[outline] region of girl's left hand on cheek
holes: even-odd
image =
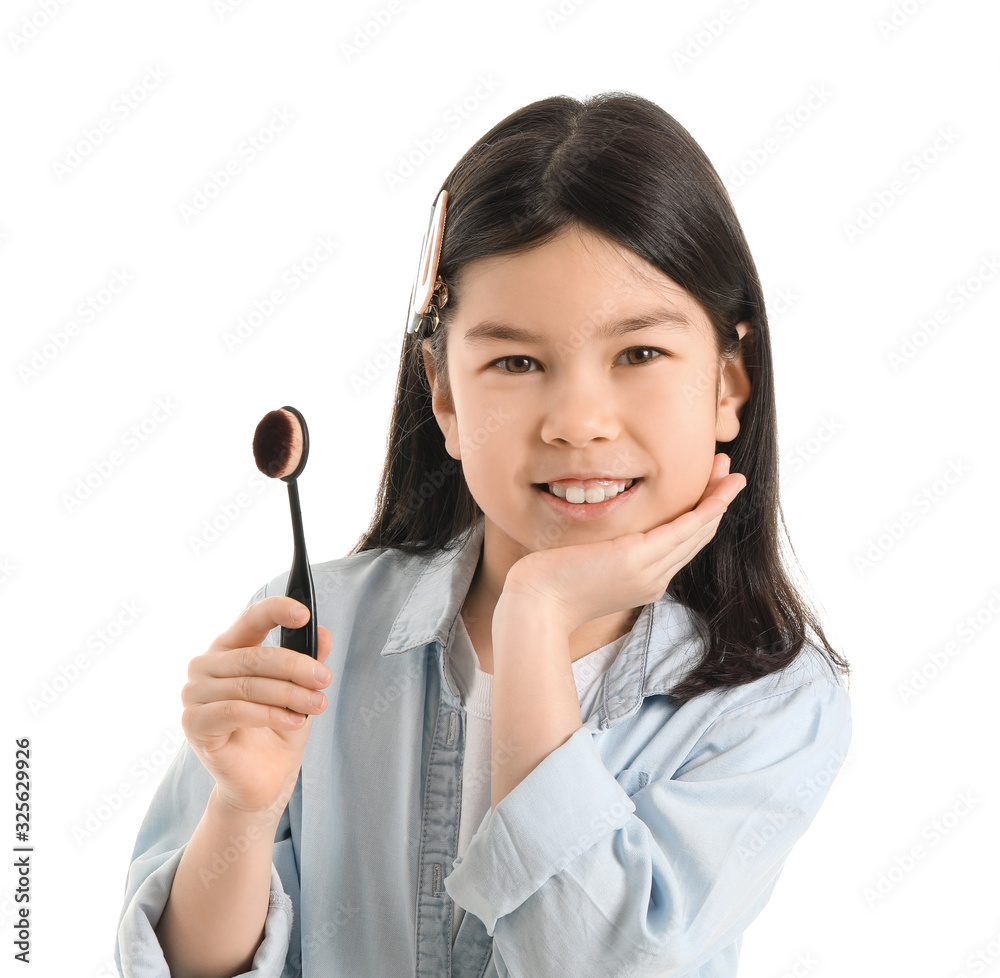
[[[715,458],[709,482],[696,507],[673,520],[645,532],[638,532],[595,543],[564,546],[531,553],[517,562],[507,574],[503,594],[528,596],[537,600],[565,621],[569,632],[591,620],[651,603],[661,598],[675,574],[692,559],[714,536],[725,510],[747,483],[743,474],[729,472],[729,456],[719,452]]]

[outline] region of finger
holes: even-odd
[[[275,595],[261,600],[250,606],[235,620],[231,626],[214,640],[208,651],[216,651],[241,648],[260,644],[275,626],[297,628],[308,622],[308,616],[304,619],[293,618],[292,613],[293,609],[306,607],[301,603],[287,596]]]
[[[303,714],[313,714],[324,711],[328,700],[321,691],[299,685],[293,682],[254,675],[212,679],[202,683],[191,694],[190,706],[218,702],[241,701],[248,703],[281,708]]]
[[[328,667],[297,651],[279,647],[256,646],[237,650],[224,650],[213,655],[206,654],[193,659],[189,666],[189,679],[180,692],[184,707],[238,699],[310,713],[319,711],[325,707],[325,699],[312,706],[310,694],[328,687],[332,678]]]
[[[720,453],[715,458],[709,480],[699,500],[699,504],[711,496],[718,496],[723,497],[730,501],[746,483],[746,478],[740,473],[731,473],[729,467],[730,461],[728,456]],[[727,495],[731,491],[731,496]]]
[[[186,705],[226,698],[226,694],[217,686],[208,685],[210,680],[252,676],[259,676],[292,681],[308,690],[325,689],[332,679],[332,673],[323,661],[328,657],[332,647],[332,634],[323,626],[318,626],[318,655],[316,660],[297,651],[280,647],[256,646],[235,650],[220,650],[214,654],[204,654],[191,660],[188,671],[189,680],[182,690],[182,702]]]
[[[324,626],[317,625],[317,660],[324,663],[332,648],[332,633]]]
[[[201,675],[209,678],[226,679],[237,677],[262,677],[292,682],[308,688],[318,688],[327,684],[329,671],[327,666],[298,651],[278,646],[251,646],[238,649],[222,650],[213,655],[206,654],[199,663]]]
[[[223,700],[190,706],[182,713],[182,725],[189,739],[211,750],[211,741],[218,738],[226,739],[234,730],[244,728],[268,728],[278,730],[300,729],[309,719],[302,714],[274,706],[235,700]]]
[[[656,568],[656,573],[665,576],[667,580],[672,579],[675,574],[692,560],[714,537],[720,524],[723,514],[720,513],[707,522],[695,526],[690,535],[681,540],[676,540],[670,550],[662,555],[662,564]]]
[[[661,558],[670,556],[673,552],[706,531],[709,535],[707,539],[715,532],[723,515],[728,507],[728,501],[718,496],[710,496],[702,499],[694,509],[686,512],[669,522],[656,527],[642,535],[652,546],[656,554]]]
[[[722,513],[732,502],[747,484],[746,477],[741,473],[735,473],[726,477],[714,486],[707,487],[705,492],[695,511],[703,507],[707,507],[706,513]]]

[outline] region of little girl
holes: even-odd
[[[320,661],[278,646],[281,626],[302,626],[281,574],[252,596],[248,609],[191,664],[182,694],[187,742],[164,777],[139,832],[127,881],[115,955],[124,976],[436,977],[735,976],[743,932],[765,905],[794,843],[808,829],[844,759],[852,732],[846,667],[787,575],[779,553],[776,415],[767,317],[754,262],[720,178],[691,136],[663,109],[634,95],[609,92],[584,101],[556,96],[530,104],[497,124],[454,166],[434,204],[407,319],[388,451],[373,524],[347,556],[313,566]]]

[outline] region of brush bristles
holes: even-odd
[[[266,414],[257,426],[253,441],[253,455],[258,468],[262,473],[271,478],[282,478],[295,470],[301,460],[303,443],[302,434],[298,418],[289,412],[279,408]]]

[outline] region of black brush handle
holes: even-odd
[[[298,628],[281,627],[280,646],[303,653],[317,660],[318,650],[314,585],[305,545],[298,495],[297,482],[288,482],[289,501],[293,527],[294,551],[285,595],[300,602],[309,609],[310,617],[306,624]]]

